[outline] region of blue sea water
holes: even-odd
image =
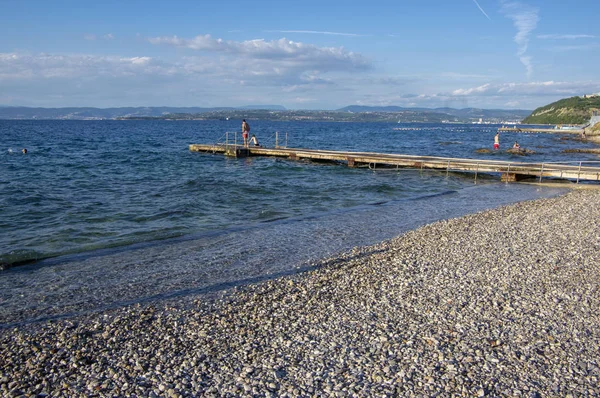
[[[190,143],[212,143],[222,139],[225,132],[240,131],[240,121],[0,121],[0,262],[6,269],[0,272],[0,324],[4,325],[167,297],[213,291],[303,269],[314,261],[358,245],[373,244],[425,223],[527,199],[556,195],[561,189],[499,183],[497,177],[478,177],[476,185],[472,175],[406,170],[373,170],[329,164],[269,158],[234,159],[188,151]],[[571,135],[502,133],[502,147],[509,148],[515,140],[536,153],[523,159],[505,152],[475,153],[478,148],[491,148],[498,126],[476,125],[251,121],[252,129],[264,146],[273,146],[277,130],[280,144],[296,147],[538,162],[597,160],[593,155],[562,153],[563,149],[593,146]]]

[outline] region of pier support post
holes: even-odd
[[[516,182],[517,180],[516,174],[514,173],[510,173],[506,172],[501,174],[501,181],[506,182]]]
[[[349,167],[355,167],[355,159],[352,157],[347,157],[348,168]]]
[[[241,148],[234,146],[230,146],[226,148],[226,151],[224,155],[238,158],[239,157],[246,157],[250,156],[250,152],[248,148]]]
[[[501,181],[506,182],[515,182],[520,181],[529,177],[531,177],[527,175],[510,172],[503,172],[501,176]]]

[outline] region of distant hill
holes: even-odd
[[[350,105],[352,106],[347,106],[343,108],[337,109],[337,111],[342,112],[351,112],[355,113],[372,112],[399,112],[407,110],[417,111],[426,110],[423,108],[408,108],[396,106],[370,106]],[[425,109],[430,111],[431,109]]]
[[[412,108],[386,107],[385,111],[376,110],[377,108],[361,108],[355,112],[338,110],[331,111],[323,110],[289,110],[281,111],[260,109],[256,110],[249,109],[208,112],[200,114],[173,114],[162,116],[161,119],[184,120],[216,120],[239,119],[281,121],[320,121],[343,122],[382,122],[405,123],[498,123],[518,123],[529,111],[518,113],[511,111],[478,110],[469,112],[460,110],[448,111],[443,112],[424,108]]]
[[[6,106],[0,106],[0,119],[70,119],[74,120],[105,119],[111,119],[133,117],[160,117],[171,114],[199,114],[222,111],[232,111],[238,109],[246,109],[285,110],[284,107],[277,105],[250,105],[245,107],[215,107],[211,108],[193,107],[130,107],[108,108],[80,107],[52,108],[14,107]]]
[[[245,109],[245,110],[222,111],[210,112],[202,114],[177,114],[167,115],[161,118],[168,119],[185,120],[210,119],[214,120],[233,119],[263,120],[278,121],[313,121],[336,122],[391,122],[396,123],[400,122],[433,123],[449,122],[451,117],[447,114],[430,111],[419,111],[407,110],[399,112],[342,112],[338,110],[333,111],[323,110],[291,110],[279,111],[258,109],[258,110]],[[455,120],[452,118],[451,122],[468,122],[464,120]]]
[[[517,121],[526,117],[532,112],[529,110],[523,110],[517,109],[513,110],[495,109],[488,109],[470,108],[458,109],[443,107],[445,108],[407,108],[395,106],[360,106],[352,105],[337,110],[341,112],[352,112],[356,113],[369,112],[389,112],[394,113],[407,111],[424,112],[430,112],[438,114],[444,114],[458,118],[462,120],[469,119],[467,120],[488,119],[492,118]]]
[[[110,108],[78,107],[56,108],[7,107],[0,107],[0,119],[74,119],[78,120],[85,119],[114,119],[119,117],[136,116],[152,116],[156,117],[172,113],[189,113],[187,112],[199,113],[217,110],[223,110],[228,108],[209,108],[187,107],[176,108],[174,107],[132,107]]]
[[[335,111],[315,110],[289,110],[279,105],[250,105],[241,107],[216,107],[212,108],[190,107],[133,107],[111,108],[78,107],[60,108],[40,108],[0,106],[0,119],[54,120],[155,119],[188,120],[220,120],[235,119],[274,120],[339,121],[384,122],[472,123],[481,120],[487,123],[498,123],[519,121],[528,115],[531,111],[517,110],[491,110],[471,108],[460,109],[446,108],[407,108],[395,106],[378,107],[360,106],[349,106]]]
[[[239,109],[244,109],[263,110],[277,110],[284,111],[287,109],[286,108],[280,105],[250,105],[238,108]]]
[[[523,120],[523,123],[532,124],[586,124],[590,119],[593,109],[600,109],[600,96],[588,97],[585,98],[577,96],[576,97],[566,98],[538,108],[533,111],[528,117]]]

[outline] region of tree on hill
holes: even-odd
[[[589,121],[592,114],[592,109],[600,109],[600,95],[593,96],[579,97],[579,96],[563,99],[536,109],[532,113],[532,114],[523,120],[523,123],[530,124],[585,124]]]

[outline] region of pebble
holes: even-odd
[[[575,190],[561,197],[521,203],[431,224],[377,245],[355,249],[320,262],[314,270],[239,288],[228,296],[212,300],[198,298],[193,305],[173,300],[144,305],[137,305],[36,325],[0,330],[0,396],[156,396],[181,397],[216,396],[270,397],[281,396],[481,396],[599,396],[600,306],[600,190]]]

